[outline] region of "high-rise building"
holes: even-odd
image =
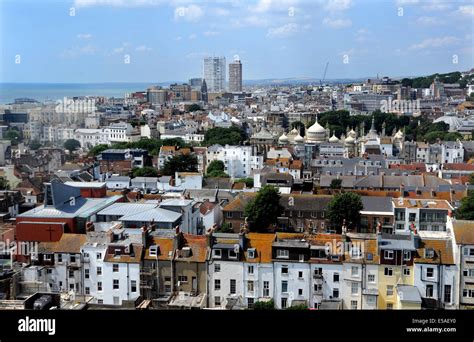
[[[207,85],[207,89],[209,93],[217,93],[225,91],[226,71],[226,61],[225,57],[205,57],[203,61],[203,78]]]
[[[202,78],[191,78],[189,81],[189,85],[195,90],[200,90],[200,89],[202,85]]]
[[[229,91],[232,92],[242,92],[242,65],[240,60],[239,59],[235,59],[232,63],[229,64]]]
[[[208,93],[206,80],[204,79],[202,83],[201,90],[201,100],[206,103],[208,102]]]

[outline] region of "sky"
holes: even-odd
[[[474,2],[470,0],[205,0],[198,1],[182,0],[0,0],[0,82],[96,83],[105,82],[153,82],[186,81],[190,78],[202,76],[202,57],[207,56],[225,56],[228,63],[237,57],[243,62],[243,80],[295,78],[322,78],[326,62],[329,63],[326,79],[356,78],[382,76],[400,77],[432,74],[436,72],[464,71],[474,67]]]

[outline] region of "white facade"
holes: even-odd
[[[443,265],[427,263],[415,263],[414,268],[414,286],[416,286],[419,291],[422,298],[426,298],[440,300],[445,306],[445,308],[456,308],[459,296],[457,285],[457,267],[454,265]]]
[[[310,284],[311,284],[310,278],[312,275],[310,269],[310,264],[306,262],[279,262],[274,262],[274,276],[275,282],[274,291],[274,297],[275,307],[279,309],[284,309],[292,306],[292,302],[295,300],[301,301],[310,302],[311,290]]]
[[[337,300],[342,298],[343,270],[342,264],[337,264],[313,263],[310,265],[311,273],[311,280],[312,284],[311,289],[311,295],[309,305],[309,307],[315,308],[319,308],[319,306],[323,300]]]
[[[446,142],[441,145],[442,147],[442,158],[443,158],[442,162],[445,163],[462,163],[464,160],[464,151],[462,142],[458,141],[459,142]]]
[[[207,149],[207,166],[214,160],[219,160],[223,162],[225,166],[225,171],[231,178],[241,178],[250,177],[252,169],[261,169],[263,166],[263,156],[259,156],[254,154],[252,146],[229,146],[213,145]]]

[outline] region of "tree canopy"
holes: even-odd
[[[72,153],[73,152],[79,148],[81,147],[81,146],[80,142],[74,139],[67,139],[64,144],[64,148],[68,150],[68,151]]]
[[[148,166],[146,166],[142,168],[133,168],[132,173],[133,177],[156,177],[158,176],[158,172],[155,168]]]
[[[14,143],[18,142],[20,138],[20,134],[18,130],[14,129],[8,129],[5,133],[5,139],[9,140],[13,143]]]
[[[345,192],[335,195],[328,205],[328,217],[331,224],[334,229],[339,232],[343,224],[344,220],[346,220],[346,226],[357,226],[360,222],[360,212],[363,208],[361,197],[359,194],[352,192]]]
[[[204,145],[209,146],[214,144],[227,145],[225,144],[232,145],[239,145],[243,143],[247,138],[247,134],[243,129],[236,126],[232,126],[228,128],[217,127],[209,129],[205,134],[204,141]]]
[[[37,140],[32,140],[29,144],[29,148],[32,150],[37,150],[41,147],[41,143]]]
[[[175,175],[175,172],[197,172],[197,166],[198,162],[196,156],[192,154],[179,154],[174,156],[165,162],[163,167],[161,171],[164,175],[173,176]]]
[[[219,160],[214,160],[208,165],[207,170],[207,176],[210,177],[229,177],[225,171],[225,166],[223,162]]]
[[[277,189],[272,186],[267,185],[260,189],[255,197],[246,205],[244,214],[247,218],[250,230],[263,232],[267,230],[270,225],[277,223],[278,218],[282,213],[284,209],[280,204],[280,195]]]

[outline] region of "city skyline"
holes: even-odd
[[[474,7],[469,1],[411,0],[396,0],[379,3],[368,0],[301,1],[296,0],[222,1],[101,0],[49,1],[39,4],[29,0],[15,2],[6,0],[0,4],[2,52],[0,62],[0,82],[86,83],[117,82],[151,82],[185,81],[194,77],[201,77],[201,61],[206,56],[224,56],[230,62],[236,54],[245,66],[244,80],[299,78],[322,78],[325,64],[330,61],[326,79],[348,79],[389,75],[393,77],[427,75],[432,73],[471,69],[474,64],[473,45],[473,28]]]

